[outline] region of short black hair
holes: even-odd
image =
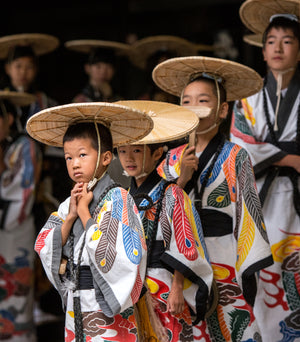
[[[71,141],[77,138],[87,138],[91,140],[92,146],[94,149],[98,151],[98,138],[95,123],[91,122],[79,122],[81,123],[76,123],[69,126],[63,138],[63,143]],[[108,151],[112,152],[113,148],[113,142],[111,133],[109,129],[105,126],[97,122],[97,126],[99,131],[101,147],[101,153]]]
[[[298,21],[292,20],[285,17],[280,17],[280,16],[275,18],[270,22],[263,35],[262,41],[263,43],[263,47],[264,47],[266,42],[267,36],[271,30],[272,28],[279,29],[279,28],[292,30],[292,31],[294,35],[297,39],[299,43],[299,47],[300,45],[300,25]]]
[[[91,65],[101,62],[108,64],[111,64],[112,66],[116,66],[116,61],[117,63],[115,51],[113,49],[105,48],[96,48],[92,50],[88,56],[87,62],[90,66]]]
[[[10,63],[19,58],[24,57],[28,57],[32,58],[32,59],[36,66],[37,64],[38,66],[38,58],[33,49],[31,46],[20,46],[18,45],[11,48],[10,49],[8,53],[7,59],[7,63]]]

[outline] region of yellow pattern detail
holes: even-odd
[[[102,230],[101,232],[98,228],[93,234],[92,236],[92,240],[95,240],[93,241],[100,239],[100,238],[102,235]]]
[[[241,231],[240,235],[238,239],[236,268],[238,272],[247,257],[252,246],[254,241],[255,233],[255,225],[253,220],[246,207],[245,203],[243,201],[243,207],[244,213]]]
[[[104,267],[106,263],[106,259],[104,258],[100,261],[100,265],[103,267]]]
[[[157,283],[147,277],[146,280],[146,282],[148,286],[150,293],[153,294],[157,293],[159,289],[159,287]]]
[[[133,254],[136,256],[138,256],[138,250],[134,248],[133,250]]]
[[[253,115],[253,107],[251,107],[247,99],[243,99],[242,101],[242,105],[246,119],[250,121],[253,127],[255,125],[256,121],[254,116]]]
[[[229,270],[224,267],[223,267],[219,265],[212,264],[213,272],[213,276],[215,280],[223,280],[229,277],[230,275],[230,274]]]
[[[73,319],[74,317],[74,312],[72,311],[68,311],[69,317],[70,315]]]
[[[224,197],[225,196],[218,196],[216,199],[217,202],[219,203],[223,201]]]
[[[271,249],[274,261],[282,263],[285,258],[290,255],[294,252],[300,249],[300,236],[291,235],[277,243],[271,246]]]

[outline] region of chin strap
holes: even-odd
[[[283,75],[295,69],[296,68],[292,67],[284,71],[280,71],[278,72],[277,83],[277,87],[276,92],[277,100],[275,112],[274,129],[274,131],[278,131],[278,115],[281,98],[281,92]]]
[[[145,171],[145,167],[146,151],[146,145],[142,145],[144,146],[143,155],[143,160],[142,173],[134,178],[139,179],[144,177],[148,175],[147,171],[146,173]]]

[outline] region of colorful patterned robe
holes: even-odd
[[[97,204],[101,194],[112,182],[111,178],[106,174],[98,183],[93,192],[94,198],[90,206],[91,213],[94,213],[93,218],[87,222],[86,236],[80,218],[76,220],[73,226],[74,240],[74,263],[77,264],[81,246],[84,246],[81,261],[81,267],[89,267],[92,277],[92,288],[81,288],[79,292],[85,341],[137,341],[137,329],[133,312],[133,305],[139,298],[143,284],[146,268],[146,245],[141,221],[136,207],[132,198],[125,189],[118,187],[113,188],[106,194],[101,203]],[[65,342],[75,341],[73,295],[72,285],[66,274],[59,276],[59,270],[62,256],[69,258],[71,263],[70,238],[63,248],[61,241],[61,226],[69,210],[69,198],[59,206],[58,211],[52,214],[36,239],[35,248],[41,259],[45,270],[50,281],[60,293],[66,313],[65,328]]]
[[[151,248],[152,252],[148,263],[146,280],[148,287],[156,305],[156,311],[163,325],[167,330],[169,341],[175,342],[179,341],[183,342],[194,341],[192,321],[203,319],[206,309],[208,298],[212,284],[213,274],[208,258],[199,217],[188,196],[177,184],[170,184],[165,190],[157,228],[157,234]],[[166,181],[153,173],[148,176],[146,182],[150,180],[151,184],[146,191],[153,201],[154,205],[148,210],[139,210],[145,231],[148,236],[152,234],[159,199],[163,193],[163,187]],[[171,289],[173,274],[175,269],[185,276],[183,293],[186,303],[184,311],[180,314],[173,316],[167,311],[167,299]],[[132,181],[130,191],[136,194],[143,190],[143,183],[139,189],[133,188],[136,182]],[[144,206],[148,204],[148,200],[144,199],[139,205]]]
[[[36,254],[34,252],[34,241],[36,234],[32,210],[36,187],[41,168],[41,154],[36,142],[26,136],[22,135],[12,142],[6,151],[4,157],[6,168],[1,174],[0,183],[0,293],[0,340],[32,342],[36,340],[33,318],[34,286],[34,262]]]
[[[300,341],[300,262],[299,258],[300,242],[300,219],[295,210],[293,200],[294,192],[290,179],[277,167],[277,173],[269,188],[263,206],[263,213],[275,263],[260,273],[260,279],[257,300],[254,308],[256,317],[262,326],[263,341]],[[282,158],[288,153],[298,154],[293,151],[287,152],[289,148],[295,145],[299,104],[300,100],[300,80],[299,75],[295,74],[280,105],[278,116],[279,131],[275,133],[280,144],[279,148],[272,144],[264,113],[263,96],[262,91],[235,104],[231,133],[231,140],[247,149],[251,157],[257,179],[257,188],[261,190],[266,178],[266,172],[273,163]],[[274,78],[269,73],[266,93],[271,122],[273,126],[276,101],[275,91],[276,87]],[[298,191],[300,188],[300,181],[298,173]]]
[[[273,262],[255,185],[253,171],[249,158],[245,150],[238,146],[226,141],[215,163],[204,192],[202,202],[202,210],[200,217],[204,233],[204,237],[218,290],[219,296],[217,307],[209,317],[194,327],[194,341],[259,341],[260,333],[253,312],[252,305],[254,301],[256,292],[256,273]],[[169,179],[175,179],[180,175],[181,159],[187,145],[183,145],[168,152],[166,158],[158,167],[159,174]],[[197,180],[199,190],[213,156],[211,158]],[[195,199],[194,189],[188,193],[193,203]]]

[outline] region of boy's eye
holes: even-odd
[[[181,103],[184,104],[189,104],[190,102],[191,101],[185,100]]]
[[[81,152],[80,157],[85,157],[86,155],[86,153],[82,153]]]
[[[71,160],[71,157],[65,157],[65,161],[67,161]]]

